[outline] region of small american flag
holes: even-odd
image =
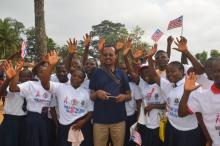
[[[179,27],[182,27],[183,21],[183,16],[181,16],[169,22],[168,29],[168,30]]]
[[[141,136],[134,128],[131,132],[130,141],[136,142],[135,143],[139,146],[143,145],[142,144]]]
[[[21,47],[21,57],[24,59],[27,55],[27,45],[25,41],[23,41]]]
[[[152,40],[156,42],[159,40],[164,33],[159,29],[157,29],[153,35],[151,37]]]

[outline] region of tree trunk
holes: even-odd
[[[37,55],[39,59],[40,59],[42,55],[47,53],[47,42],[45,28],[44,11],[44,0],[34,0],[35,17],[35,28],[36,38],[36,42],[38,50],[35,52],[37,52],[36,56]]]

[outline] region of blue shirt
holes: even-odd
[[[120,82],[120,84],[116,83],[106,72],[99,68],[94,71],[89,87],[90,89],[95,91],[99,90],[103,90],[111,94],[111,96],[118,96],[119,94],[123,94],[127,91],[130,91],[128,80],[126,76],[121,69],[116,69],[113,73]],[[126,102],[116,103],[115,99],[103,100],[101,100],[97,98],[94,102],[94,104],[93,119],[95,123],[108,124],[120,122],[125,120],[126,116],[125,103]]]

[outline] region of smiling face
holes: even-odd
[[[174,62],[176,63],[171,62],[170,65],[169,63],[166,69],[166,76],[168,80],[172,83],[176,83],[184,77],[184,68],[182,64],[180,63]]]
[[[168,56],[166,52],[160,51],[161,52],[158,51],[155,56],[155,59],[156,67],[157,65],[160,70],[164,70],[168,64],[169,60]]]
[[[103,49],[102,60],[103,64],[109,66],[114,65],[117,57],[115,53],[115,49],[112,47],[107,47]]]
[[[71,84],[74,88],[78,88],[82,83],[83,82],[85,77],[84,73],[80,70],[74,70],[72,74],[71,75]]]

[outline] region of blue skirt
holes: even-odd
[[[140,133],[142,141],[142,146],[163,146],[163,144],[161,140],[159,138],[159,128],[153,129],[148,128],[144,125],[138,124],[138,132]]]
[[[56,128],[57,128],[53,120],[49,118],[48,119],[47,125],[48,129],[48,132],[49,146],[55,146],[56,140],[56,136],[57,138],[56,133]]]
[[[126,121],[126,128],[125,139],[124,146],[136,146],[136,144],[132,141],[130,141],[130,128],[137,120],[137,114],[136,113],[130,116],[127,116]]]
[[[195,129],[187,131],[182,131],[175,129],[168,121],[167,124],[165,133],[165,137],[164,146],[201,146],[201,135],[199,127],[198,127]]]
[[[48,120],[47,116],[37,113],[33,112],[28,112],[28,114],[25,121],[26,133],[25,142],[25,146],[49,146],[48,125]]]
[[[4,117],[3,121],[0,127],[0,145],[3,146],[23,146],[25,132],[24,131],[24,122],[25,116],[19,116],[9,115],[5,114]]]
[[[68,134],[69,130],[73,124],[74,123],[67,125],[65,125],[59,124],[58,127],[57,144],[57,146],[70,146],[73,144],[67,141],[68,137]],[[90,121],[88,121],[81,130],[84,137],[84,141],[79,145],[81,146],[93,146],[93,143],[92,126]]]

